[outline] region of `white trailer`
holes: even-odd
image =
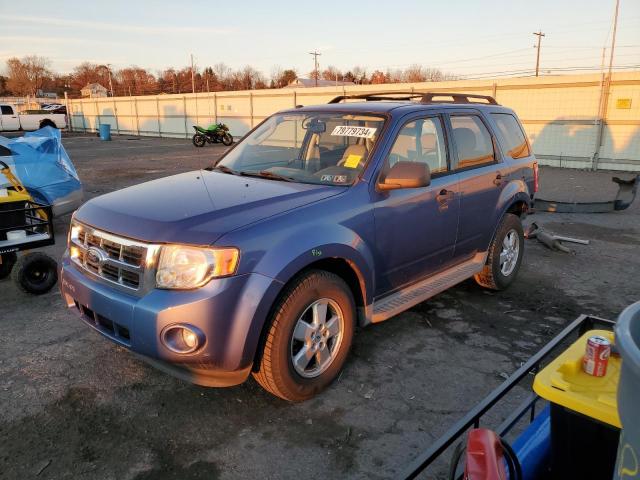
[[[46,126],[49,126],[60,129],[66,128],[67,123],[65,114],[57,113],[18,113],[13,105],[5,104],[0,104],[0,131],[15,131],[19,130],[30,131],[37,130]]]

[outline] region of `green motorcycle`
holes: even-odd
[[[224,123],[219,123],[217,124],[211,124],[207,129],[194,125],[193,127],[196,133],[193,135],[192,140],[193,144],[197,147],[202,147],[207,143],[222,143],[226,146],[233,144],[233,136],[229,133],[229,129]]]

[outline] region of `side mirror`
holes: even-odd
[[[427,187],[430,183],[431,179],[429,166],[423,163],[403,161],[399,161],[390,169],[385,178],[378,186],[379,189],[384,191],[396,189]]]

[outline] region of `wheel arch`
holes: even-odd
[[[44,119],[42,119],[39,124],[39,128],[43,128],[49,126],[54,127],[52,128],[57,128],[57,127],[54,121],[48,118]]]
[[[260,333],[253,357],[255,367],[260,364],[261,357],[275,308],[289,286],[298,279],[310,271],[319,270],[333,273],[345,281],[353,296],[356,307],[356,313],[359,325],[365,325],[369,323],[372,312],[371,304],[367,302],[368,287],[365,277],[360,269],[353,261],[343,257],[329,257],[316,260],[308,263],[294,272],[289,274],[289,278],[281,284],[280,288],[274,296],[265,319],[261,327]]]
[[[518,190],[508,198],[501,198],[499,205],[499,213],[496,224],[495,223],[489,244],[490,246],[506,214],[510,213],[515,215],[522,219],[526,215],[530,208],[531,204],[531,200],[524,190]]]

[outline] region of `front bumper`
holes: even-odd
[[[104,336],[137,354],[160,370],[196,384],[207,386],[228,386],[242,383],[250,373],[262,326],[266,318],[271,299],[279,289],[276,280],[255,273],[213,280],[202,288],[184,291],[154,289],[140,297],[117,290],[99,279],[90,277],[76,268],[66,253],[61,262],[59,275],[61,292],[67,306],[75,311],[85,323]],[[166,347],[160,339],[162,331],[167,327],[176,324],[192,325],[205,334],[205,341],[194,353],[180,355]]]

